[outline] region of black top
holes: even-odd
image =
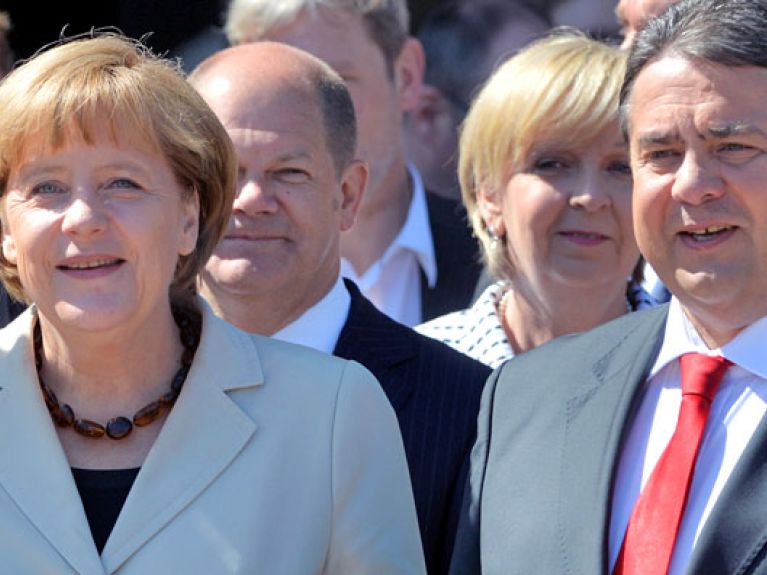
[[[72,468],[73,476],[81,498],[95,544],[100,555],[112,530],[140,468],[111,470],[96,470]]]

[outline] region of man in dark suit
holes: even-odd
[[[627,316],[585,334],[557,339],[512,361],[488,380],[452,568],[452,573],[699,574],[767,573],[767,353],[767,107],[767,3],[763,0],[682,0],[648,23],[632,47],[621,98],[621,118],[630,143],[635,227],[639,248],[674,296],[669,305]]]
[[[327,62],[347,82],[357,114],[358,128],[357,156],[369,165],[369,179],[354,228],[345,233],[341,240],[342,274],[354,280],[366,296],[382,311],[399,322],[412,326],[442,314],[467,307],[471,300],[480,270],[477,242],[471,237],[463,209],[457,201],[435,198],[426,191],[417,169],[406,162],[402,116],[418,104],[425,64],[422,46],[408,31],[408,10],[405,0],[351,2],[347,0],[276,2],[272,0],[234,0],[230,6],[226,24],[227,37],[233,45],[263,40],[283,42],[305,50]]]
[[[200,280],[201,292],[219,315],[245,330],[313,347],[363,364],[377,377],[397,414],[408,459],[429,573],[446,572],[457,521],[467,458],[474,439],[480,394],[489,369],[435,341],[419,335],[378,311],[350,281],[340,278],[339,236],[352,225],[367,176],[366,165],[355,158],[355,111],[344,83],[329,67],[311,55],[282,43],[258,42],[227,49],[204,61],[189,78],[227,127],[238,153],[240,176],[230,226]]]

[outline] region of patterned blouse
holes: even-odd
[[[509,343],[498,315],[498,308],[500,301],[507,289],[507,282],[501,281],[487,287],[471,308],[447,314],[413,328],[420,333],[441,341],[461,352],[485,364],[494,369],[515,355]],[[635,282],[630,282],[627,289],[628,304],[634,311],[651,307],[658,304],[653,297]]]

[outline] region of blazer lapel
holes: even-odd
[[[78,492],[67,459],[61,447],[56,431],[42,398],[34,366],[31,330],[35,320],[34,312],[30,310],[3,331],[0,341],[0,350],[5,355],[3,367],[5,371],[0,392],[0,457],[6,463],[0,467],[0,486],[16,504],[20,510],[76,572],[87,575],[104,573],[103,567],[94,544]]]
[[[718,499],[698,539],[687,569],[687,573],[702,574],[732,574],[751,573],[752,562],[762,562],[767,544],[767,520],[764,513],[767,508],[767,418],[763,418]]]
[[[355,284],[348,280],[344,280],[351,297],[351,304],[347,320],[342,330],[333,352],[336,356],[357,361],[363,365],[376,376],[394,409],[398,414],[412,393],[414,377],[386,377],[391,370],[416,356],[418,343],[410,329],[396,322],[375,308],[373,304],[363,296]]]
[[[664,309],[648,313],[655,314],[627,333],[593,364],[591,373],[587,374],[577,392],[567,400],[561,488],[559,499],[561,539],[574,573],[607,573],[607,546],[613,479],[625,433],[641,398],[644,382],[661,345],[666,314]],[[594,349],[605,349],[596,343]]]
[[[264,384],[263,373],[252,338],[214,317],[207,305],[203,304],[205,310],[202,341],[182,392],[138,475],[102,554],[103,562],[109,573],[115,571],[138,549],[198,496],[234,459],[255,432],[256,423],[229,398],[227,391]]]

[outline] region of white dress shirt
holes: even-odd
[[[437,280],[437,270],[434,246],[430,226],[425,191],[421,177],[415,167],[408,163],[408,169],[412,184],[412,197],[405,223],[398,234],[380,259],[370,266],[363,275],[358,276],[350,263],[342,257],[341,264],[341,275],[354,281],[366,297],[372,301],[379,310],[399,322],[412,327],[422,321],[421,282],[421,269],[425,275],[429,287],[433,288]]]
[[[680,525],[669,571],[669,575],[682,575],[703,528],[723,488],[767,409],[767,356],[764,352],[764,343],[767,339],[767,317],[755,322],[720,349],[710,350],[685,315],[678,301],[672,297],[660,353],[650,373],[644,396],[619,460],[609,532],[609,555],[611,567],[615,565],[631,513],[639,494],[646,483],[675,430],[681,402],[681,387],[678,357],[688,351],[723,356],[736,364],[727,370],[712,405],[700,447],[686,509]]]
[[[351,297],[340,275],[331,290],[318,302],[313,306],[305,311],[301,316],[271,336],[282,341],[306,346],[323,352],[332,354],[344,325],[347,319],[351,303]]]

